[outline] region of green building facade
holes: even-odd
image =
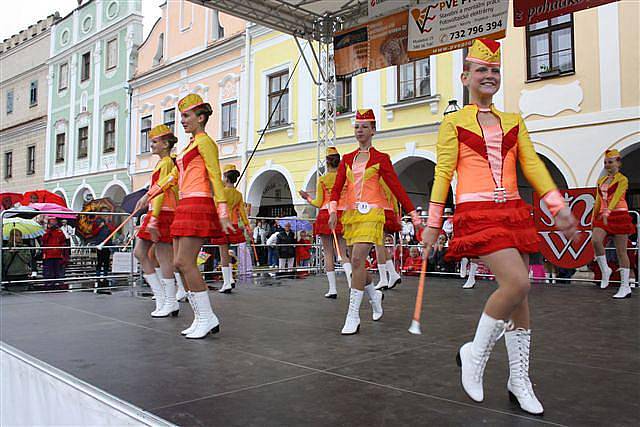
[[[91,0],[80,6],[52,27],[48,81],[49,95],[45,173],[45,188],[65,197],[69,207],[79,211],[85,201],[108,196],[117,203],[131,190],[131,179],[129,173],[129,113],[130,97],[127,82],[135,72],[137,48],[142,42],[142,25],[141,0]]]

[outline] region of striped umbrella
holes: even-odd
[[[19,218],[8,218],[3,220],[3,225],[2,230],[3,240],[8,240],[11,230],[20,230],[23,239],[32,239],[44,235],[44,230],[42,226],[35,221],[29,219]]]

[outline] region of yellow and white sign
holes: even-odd
[[[408,47],[409,57],[418,58],[466,47],[472,44],[473,39],[480,38],[499,39],[504,37],[508,23],[508,2],[503,0],[442,0],[438,1],[432,1],[428,4],[410,8],[409,12],[408,35]]]

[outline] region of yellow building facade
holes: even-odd
[[[503,45],[503,68],[502,87],[495,98],[496,107],[504,110],[520,112],[525,119],[536,149],[561,188],[594,186],[601,172],[604,149],[617,148],[623,153],[624,173],[630,177],[630,205],[637,208],[640,189],[640,140],[638,19],[640,2],[618,2],[543,22],[527,28],[509,26]],[[318,88],[303,60],[296,66],[300,53],[292,37],[258,26],[250,26],[245,41],[248,53],[245,68],[248,84],[247,94],[249,107],[241,122],[247,125],[245,147],[249,156],[257,143],[263,129],[267,129],[249,164],[241,186],[254,215],[265,216],[299,215],[313,216],[314,212],[298,194],[299,189],[315,193]],[[336,146],[343,155],[355,149],[352,126],[355,109],[372,107],[377,119],[377,131],[373,145],[390,155],[396,171],[415,204],[425,208],[433,179],[438,128],[449,100],[456,99],[461,106],[468,96],[460,82],[465,51],[456,51],[430,57],[417,63],[378,70],[353,77],[350,83],[339,82]],[[284,91],[283,103],[268,126],[270,103]],[[521,193],[529,202],[533,194],[530,186],[521,178]],[[309,63],[315,63],[310,48],[305,42],[301,44]],[[293,72],[289,86],[284,90],[284,83]]]

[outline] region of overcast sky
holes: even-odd
[[[0,20],[0,42],[8,38],[40,20],[57,11],[59,12],[62,18],[78,6],[78,0],[3,0],[1,3]],[[142,9],[144,17],[144,36],[146,36],[157,19],[160,15],[160,9],[157,5],[161,4],[162,0],[142,0]],[[118,0],[124,2],[128,0]]]

